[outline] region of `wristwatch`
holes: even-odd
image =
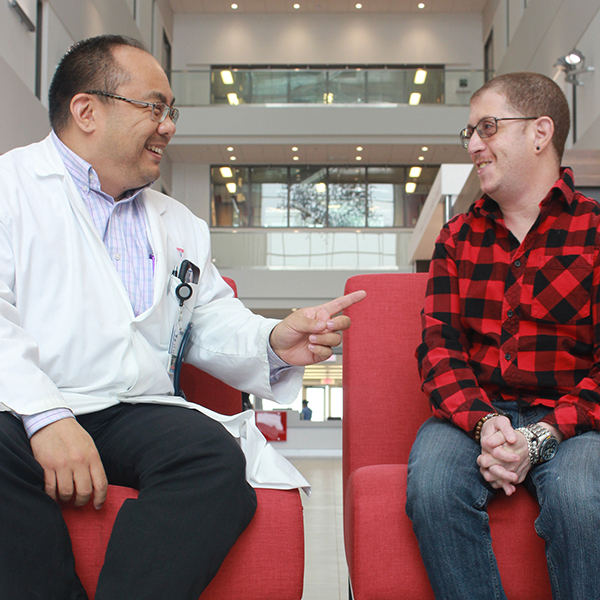
[[[550,460],[555,456],[558,446],[558,441],[552,432],[538,424],[529,424],[529,425],[516,429],[524,435],[527,441],[530,461],[532,467]]]

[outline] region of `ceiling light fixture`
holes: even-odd
[[[411,168],[409,172],[409,177],[413,178],[417,178],[420,177],[422,171],[422,167],[415,166]]]
[[[235,193],[237,188],[236,183],[232,182],[230,182],[226,184],[226,187],[229,193],[233,194]]]
[[[315,184],[315,189],[317,192],[318,193],[325,193],[326,191],[326,185],[324,182],[320,182]]]
[[[413,182],[407,182],[405,186],[405,189],[406,193],[411,194],[415,192],[417,183]]]
[[[423,3],[419,3],[418,6],[419,9],[423,9],[425,8],[425,4]]]
[[[294,9],[297,10],[300,8],[300,4],[296,3],[293,6]]]
[[[424,146],[420,149],[424,152],[427,152],[428,151],[428,147],[426,146]]]
[[[232,161],[236,161],[238,159],[234,156],[230,156],[230,160]]]
[[[236,93],[229,93],[228,95],[227,93],[227,98],[230,105],[239,105],[239,99]]]
[[[427,75],[427,70],[423,69],[417,69],[416,73],[415,71],[414,83],[418,85],[423,84],[425,83]]]
[[[299,151],[298,150],[298,148],[299,147],[296,146],[292,147],[292,151],[295,152]]]
[[[231,7],[233,10],[237,10],[238,9],[238,5],[234,3],[232,5],[231,3]]]
[[[423,161],[425,160],[424,156],[419,156],[418,159],[419,161]]]
[[[358,3],[355,5],[356,9],[360,9],[358,10],[362,9],[362,4],[360,3]]]
[[[224,84],[229,85],[233,84],[234,83],[233,76],[230,70],[224,70],[222,71],[221,72],[221,78]]]
[[[363,151],[363,147],[361,146],[357,146],[356,149],[356,151],[360,152]]]
[[[294,156],[293,159],[294,161],[298,161],[299,159],[299,157],[298,156]]]
[[[363,160],[362,159],[362,156],[356,156],[356,160],[359,161]]]
[[[227,166],[225,166],[220,168],[220,171],[221,175],[225,178],[229,178],[233,177],[233,173],[231,168]]]
[[[409,99],[409,104],[412,105],[418,105],[420,102],[421,98],[421,94],[416,92],[412,92]]]
[[[228,152],[232,152],[234,151],[234,147],[230,146],[227,149]]]

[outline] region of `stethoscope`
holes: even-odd
[[[173,377],[174,395],[186,398],[180,387],[180,378],[181,370],[191,337],[191,332],[194,324],[190,321],[182,334],[181,323],[184,303],[191,298],[193,294],[193,290],[190,283],[198,283],[200,271],[199,268],[188,260],[183,260],[178,270],[174,268],[173,275],[180,280],[175,289],[175,294],[179,301],[179,317],[177,322],[173,326],[169,351],[171,356],[169,369]],[[175,353],[175,348],[180,335],[182,339]]]

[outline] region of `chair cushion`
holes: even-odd
[[[302,505],[298,490],[281,490],[259,489],[257,493],[258,504],[256,513],[252,521],[231,550],[214,580],[201,596],[201,600],[300,600],[302,596],[304,568],[304,542]],[[124,501],[135,501],[138,492],[130,488],[110,485],[106,503],[100,511],[96,511],[90,503],[80,509],[67,504],[63,508],[63,514],[71,536],[77,571],[90,600],[94,600],[95,590],[113,525],[118,511]]]
[[[346,551],[350,576],[355,600],[397,600],[400,589],[404,600],[434,600],[410,521],[405,513],[407,465],[377,465],[359,468],[351,474],[347,485],[345,503],[346,508],[345,529]],[[534,522],[539,513],[537,502],[522,486],[510,499],[500,492],[489,504],[490,524],[494,550],[507,597],[513,600],[547,600],[552,597],[545,558],[544,543],[535,533]]]

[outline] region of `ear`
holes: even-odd
[[[85,133],[91,133],[97,128],[98,124],[97,120],[98,114],[98,99],[86,93],[78,93],[72,99],[70,105],[70,112],[75,126]]]
[[[537,119],[534,123],[534,145],[535,149],[538,154],[544,150],[547,146],[551,144],[554,132],[554,123],[552,119],[546,115]]]

